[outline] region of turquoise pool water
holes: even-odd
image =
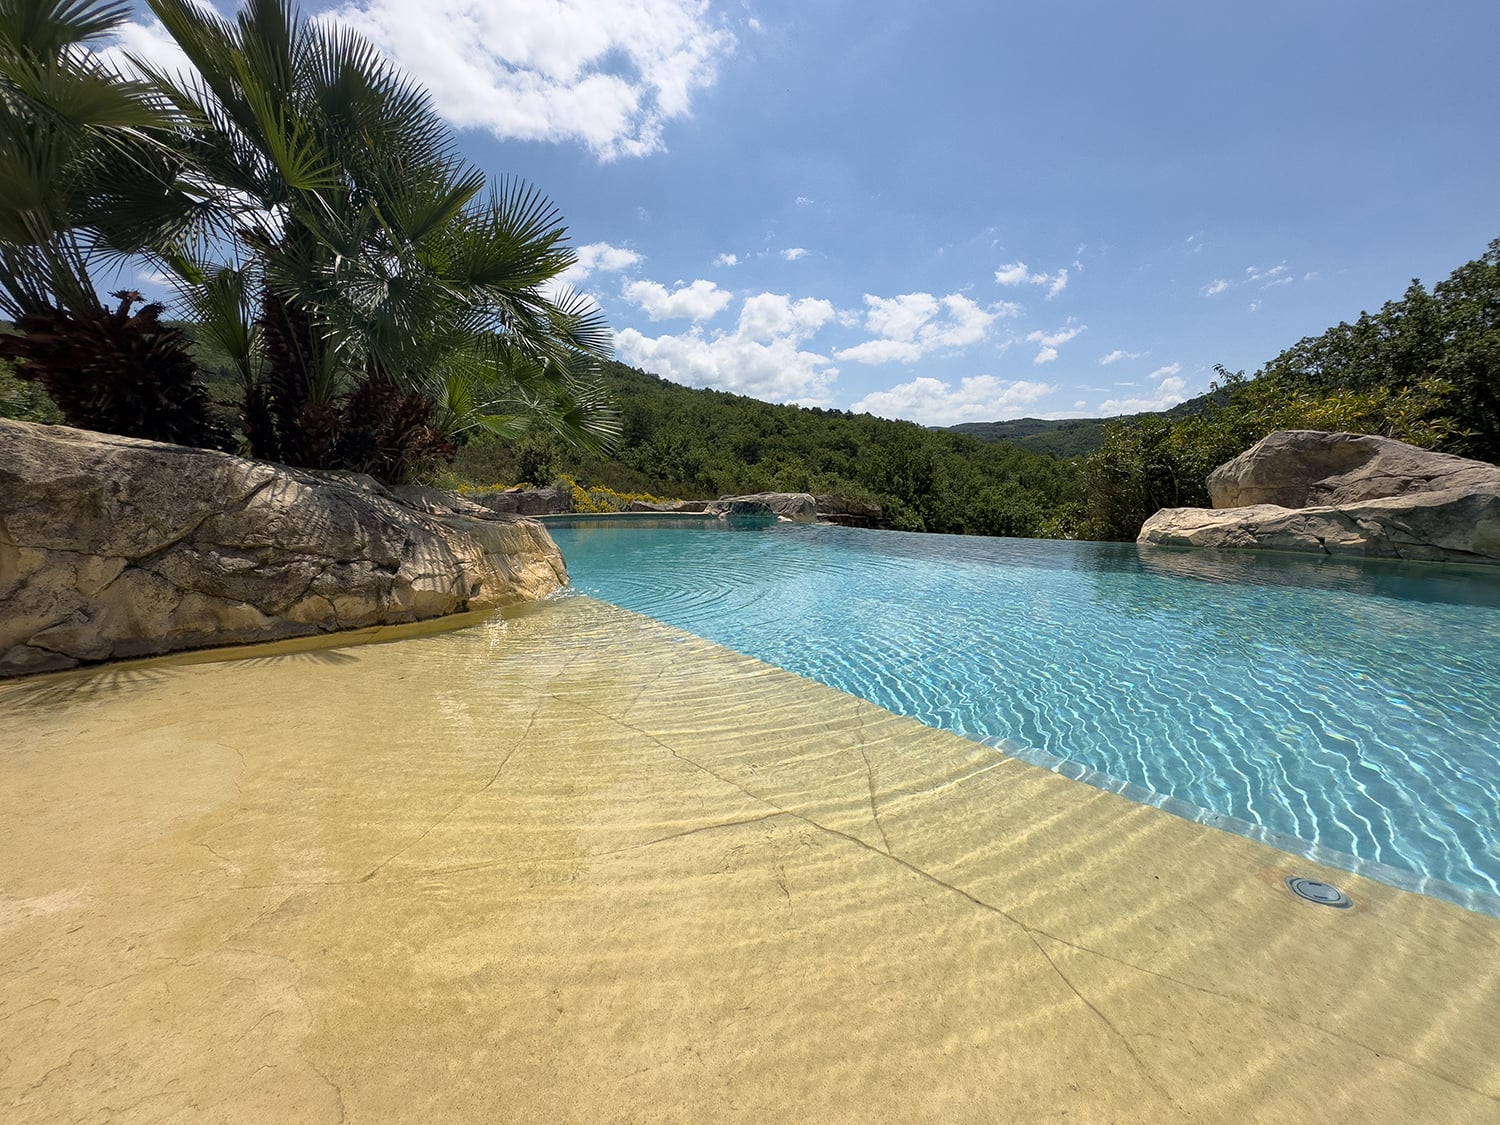
[[[1126,545],[951,537],[792,525],[740,530],[712,522],[650,526],[552,526],[577,589],[897,711],[1169,810],[1490,913],[1500,914],[1500,573],[1483,569],[1145,548]]]

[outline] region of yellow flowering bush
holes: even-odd
[[[571,489],[575,513],[605,513],[626,511],[631,501],[642,501],[652,503],[670,502],[648,493],[620,492],[604,486],[585,487],[571,477],[564,476],[560,479]]]

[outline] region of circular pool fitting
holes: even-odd
[[[1303,899],[1317,904],[1346,909],[1352,907],[1352,902],[1346,894],[1334,885],[1299,876],[1288,876],[1284,884],[1296,895]]]

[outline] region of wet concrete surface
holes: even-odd
[[[588,598],[564,597],[454,632],[335,649],[266,649],[221,662],[161,661],[0,685],[0,1120],[22,1122],[1500,1121],[1500,921],[1316,864],[1104,793]],[[1355,901],[1350,911],[1303,903],[1282,885],[1294,872],[1338,883]]]

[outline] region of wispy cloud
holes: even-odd
[[[1030,270],[1024,262],[1017,261],[1000,266],[994,274],[995,282],[1007,286],[1016,286],[1027,284],[1043,287],[1049,300],[1063,291],[1068,283],[1069,272],[1067,268],[1062,268],[1053,273],[1034,272]]]
[[[732,267],[738,264],[738,256],[733,253],[721,253],[715,259],[715,264],[721,266]]]
[[[1263,290],[1293,284],[1297,278],[1289,270],[1287,265],[1284,261],[1274,266],[1266,268],[1251,265],[1245,268],[1243,281],[1233,281],[1223,278],[1216,279],[1201,289],[1202,295],[1206,297],[1214,297],[1236,286],[1256,286]],[[1303,281],[1316,279],[1316,272],[1304,275]],[[1251,312],[1260,304],[1257,300],[1252,307]]]
[[[806,256],[808,252],[805,248],[799,247],[791,247],[780,251],[780,256],[785,260],[789,262],[794,262]]]
[[[1181,365],[1175,362],[1155,369],[1146,377],[1146,381],[1158,384],[1151,393],[1138,397],[1110,399],[1102,402],[1095,408],[1098,414],[1105,417],[1164,410],[1181,402],[1186,398],[1186,380],[1180,375]]]
[[[1277,283],[1277,280],[1287,273],[1287,263],[1283,262],[1267,269],[1251,266],[1246,268],[1247,281],[1251,283],[1264,282]]]
[[[1132,360],[1148,357],[1150,352],[1131,352],[1120,349],[1116,349],[1101,357],[1098,362],[1102,365],[1108,365],[1123,360]]]
[[[1054,362],[1059,356],[1058,348],[1063,344],[1075,338],[1087,330],[1085,325],[1065,326],[1065,327],[1049,333],[1038,330],[1030,333],[1025,337],[1026,341],[1041,345],[1033,361],[1034,366]]]
[[[988,421],[1019,417],[1032,404],[1056,390],[1051,384],[1025,381],[1005,381],[989,374],[962,379],[958,386],[931,377],[923,377],[867,395],[852,405],[852,410],[890,418],[914,421],[926,425],[951,425],[965,421]]]

